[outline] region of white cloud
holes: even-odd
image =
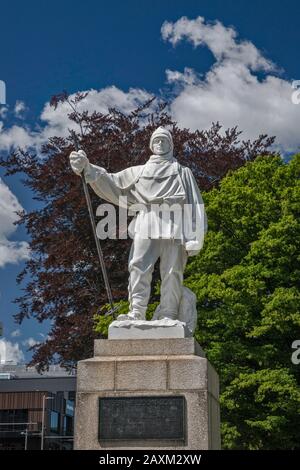
[[[7,115],[8,111],[8,107],[6,106],[4,106],[0,105],[0,117],[1,119],[5,119]]]
[[[26,109],[25,103],[23,101],[19,100],[17,100],[14,109],[14,113],[16,117],[21,118],[23,117],[23,113]]]
[[[13,337],[18,337],[22,335],[21,330],[19,329],[17,329],[13,331],[12,330],[11,335]]]
[[[47,141],[49,137],[57,136],[64,137],[69,134],[68,129],[74,129],[78,131],[78,126],[68,119],[68,115],[72,111],[68,103],[59,103],[56,109],[47,102],[42,111],[40,117],[42,124],[38,126],[34,129],[24,126],[15,125],[4,129],[4,123],[0,121],[0,151],[8,151],[19,147],[26,148],[33,147],[38,151],[41,145]],[[144,90],[131,87],[127,93],[114,86],[111,86],[98,91],[93,89],[89,90],[88,96],[78,104],[78,111],[88,110],[91,113],[95,111],[103,113],[107,113],[109,108],[114,107],[127,114],[154,96]],[[69,99],[75,98],[75,94],[72,94]]]
[[[293,104],[292,99],[293,89],[290,82],[279,75],[279,68],[249,40],[239,40],[237,31],[232,27],[227,27],[219,21],[207,22],[202,16],[192,20],[182,16],[177,22],[164,22],[161,29],[162,38],[171,43],[174,47],[184,40],[190,42],[195,49],[205,46],[212,52],[215,62],[203,77],[187,64],[183,71],[166,69],[167,83],[172,92],[169,109],[173,119],[177,121],[180,127],[186,127],[192,129],[208,129],[212,122],[220,121],[224,128],[238,126],[243,132],[242,139],[253,139],[262,133],[276,136],[278,148],[288,153],[298,149],[300,142],[298,123],[300,119],[300,105]],[[42,110],[39,123],[33,128],[17,125],[6,127],[0,120],[0,150],[8,151],[20,147],[24,148],[33,147],[37,152],[43,143],[53,136],[67,137],[69,128],[77,129],[76,125],[69,120],[70,106],[66,103],[59,103],[56,110],[47,102]],[[78,110],[96,111],[106,113],[110,107],[115,107],[126,113],[131,111],[154,95],[143,89],[131,88],[126,92],[113,85],[100,90],[90,89],[87,97],[78,104]],[[23,111],[26,105],[21,101],[16,104],[15,109]],[[170,97],[169,89],[166,96]]]
[[[41,342],[36,340],[32,337],[30,337],[28,338],[22,342],[22,345],[27,347],[29,348],[35,345],[40,343]]]
[[[0,267],[4,266],[8,263],[17,263],[22,260],[27,259],[29,255],[29,251],[27,242],[21,241],[9,241],[8,237],[16,231],[17,227],[13,224],[18,218],[16,211],[22,210],[22,207],[16,197],[4,183],[0,177]]]
[[[0,241],[0,267],[4,267],[6,264],[11,263],[16,264],[23,260],[25,260],[29,258],[28,242],[15,242],[3,241],[5,242]]]
[[[24,355],[18,343],[13,343],[3,338],[4,339],[0,339],[0,363],[12,362],[13,363],[19,363],[24,361]]]
[[[269,60],[265,58],[255,46],[249,41],[237,41],[237,32],[231,27],[225,27],[221,22],[217,21],[205,24],[205,19],[200,16],[194,20],[190,20],[184,16],[174,23],[165,21],[161,29],[162,38],[171,42],[175,47],[182,39],[186,39],[196,47],[202,45],[206,45],[211,51],[218,61],[228,60],[235,61],[240,64],[241,63],[254,70],[263,70],[267,71],[276,69],[275,65]]]
[[[166,70],[167,80],[168,83],[181,83],[189,85],[194,85],[197,81],[197,75],[193,69],[186,67],[185,67],[183,73],[178,71],[172,71],[168,69]]]
[[[253,139],[262,133],[276,136],[277,147],[286,152],[291,152],[298,149],[300,142],[299,126],[300,116],[300,106],[292,103],[292,96],[293,90],[290,82],[275,75],[276,66],[268,59],[249,41],[238,41],[237,32],[232,28],[226,27],[218,21],[214,23],[206,23],[202,17],[192,20],[183,17],[174,23],[165,22],[161,29],[163,39],[170,42],[175,46],[184,39],[192,43],[194,47],[207,46],[215,57],[215,63],[202,79],[193,69],[187,68],[183,72],[166,70],[167,79],[170,84],[177,84],[176,95],[170,105],[171,114],[181,127],[186,127],[192,130],[209,128],[212,122],[218,121],[226,128],[238,125],[239,129],[243,130],[243,139]],[[265,73],[263,78],[256,75],[257,70]]]
[[[12,149],[17,149],[18,147],[27,148],[31,146],[34,146],[40,142],[41,142],[41,136],[39,132],[33,131],[26,127],[23,127],[18,125],[14,125],[5,129],[3,121],[0,124],[0,151],[9,151]]]

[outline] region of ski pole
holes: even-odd
[[[89,215],[90,220],[95,241],[97,250],[98,257],[100,264],[104,281],[108,299],[110,306],[110,310],[105,314],[106,316],[112,314],[114,319],[117,308],[114,304],[111,289],[108,278],[105,264],[102,250],[98,236],[97,238],[96,227],[93,212],[91,200],[87,184],[85,178],[84,173],[80,174],[82,182],[85,196],[88,209]],[[78,138],[74,136],[76,152],[79,150]]]

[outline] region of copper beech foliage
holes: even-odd
[[[6,170],[6,176],[22,173],[24,185],[31,190],[38,208],[28,213],[21,213],[18,224],[24,224],[30,237],[31,257],[16,280],[24,286],[23,294],[14,301],[20,306],[15,319],[18,324],[28,318],[34,318],[39,322],[51,319],[52,325],[48,338],[42,343],[33,347],[32,365],[37,365],[41,370],[47,368],[49,364],[58,362],[65,367],[73,367],[76,361],[92,355],[93,341],[96,335],[93,330],[93,316],[107,300],[80,179],[72,171],[69,164],[69,154],[74,148],[74,139],[78,138],[80,145],[86,152],[91,162],[104,167],[112,173],[130,166],[145,163],[150,155],[149,142],[151,133],[160,125],[167,126],[173,134],[176,156],[179,162],[191,168],[202,191],[212,189],[231,170],[239,168],[246,162],[254,159],[258,154],[269,155],[274,138],[262,134],[254,141],[240,141],[240,131],[235,127],[222,132],[219,122],[213,123],[210,129],[192,132],[188,129],[180,129],[167,113],[167,104],[158,102],[154,98],[129,114],[125,114],[116,109],[109,109],[108,114],[79,112],[78,105],[86,97],[86,93],[78,93],[72,98],[65,92],[51,98],[51,105],[55,108],[63,102],[70,107],[70,127],[78,129],[78,134],[71,130],[66,138],[52,136],[38,154],[20,149],[1,159],[0,163]],[[109,277],[115,302],[127,298],[127,259],[131,240],[105,240],[102,245]],[[101,200],[90,192],[95,210]]]

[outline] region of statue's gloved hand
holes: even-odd
[[[69,157],[72,170],[78,175],[79,175],[87,169],[89,165],[89,161],[86,154],[83,150],[79,150],[78,152],[74,151],[72,151]]]
[[[201,248],[201,245],[199,241],[187,241],[185,244],[185,248],[189,257],[192,256],[196,256],[199,252]]]

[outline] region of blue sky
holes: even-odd
[[[169,97],[169,110],[180,125],[192,128],[208,128],[213,120],[218,120],[225,126],[238,125],[244,132],[246,137],[252,138],[263,132],[277,135],[278,149],[284,153],[296,152],[300,145],[300,107],[292,102],[291,81],[300,79],[299,61],[300,35],[299,21],[300,5],[296,0],[274,1],[184,0],[104,1],[88,0],[84,2],[60,0],[23,2],[14,0],[1,4],[0,51],[0,79],[6,83],[7,95],[6,105],[0,105],[0,153],[5,154],[18,145],[36,148],[50,135],[64,134],[67,128],[66,113],[62,107],[55,113],[46,105],[51,96],[65,89],[71,94],[79,90],[94,90],[92,97],[86,104],[87,109],[105,110],[112,103],[126,112],[147,96]],[[41,325],[32,320],[26,321],[20,326],[14,324],[12,317],[18,307],[11,302],[21,293],[14,280],[24,264],[27,236],[23,229],[14,230],[12,225],[15,207],[22,207],[29,211],[35,206],[30,195],[17,176],[0,180],[0,316],[4,325],[5,341],[12,357],[20,359],[27,345],[39,340],[48,332],[49,324]],[[4,173],[0,168],[0,179]]]

